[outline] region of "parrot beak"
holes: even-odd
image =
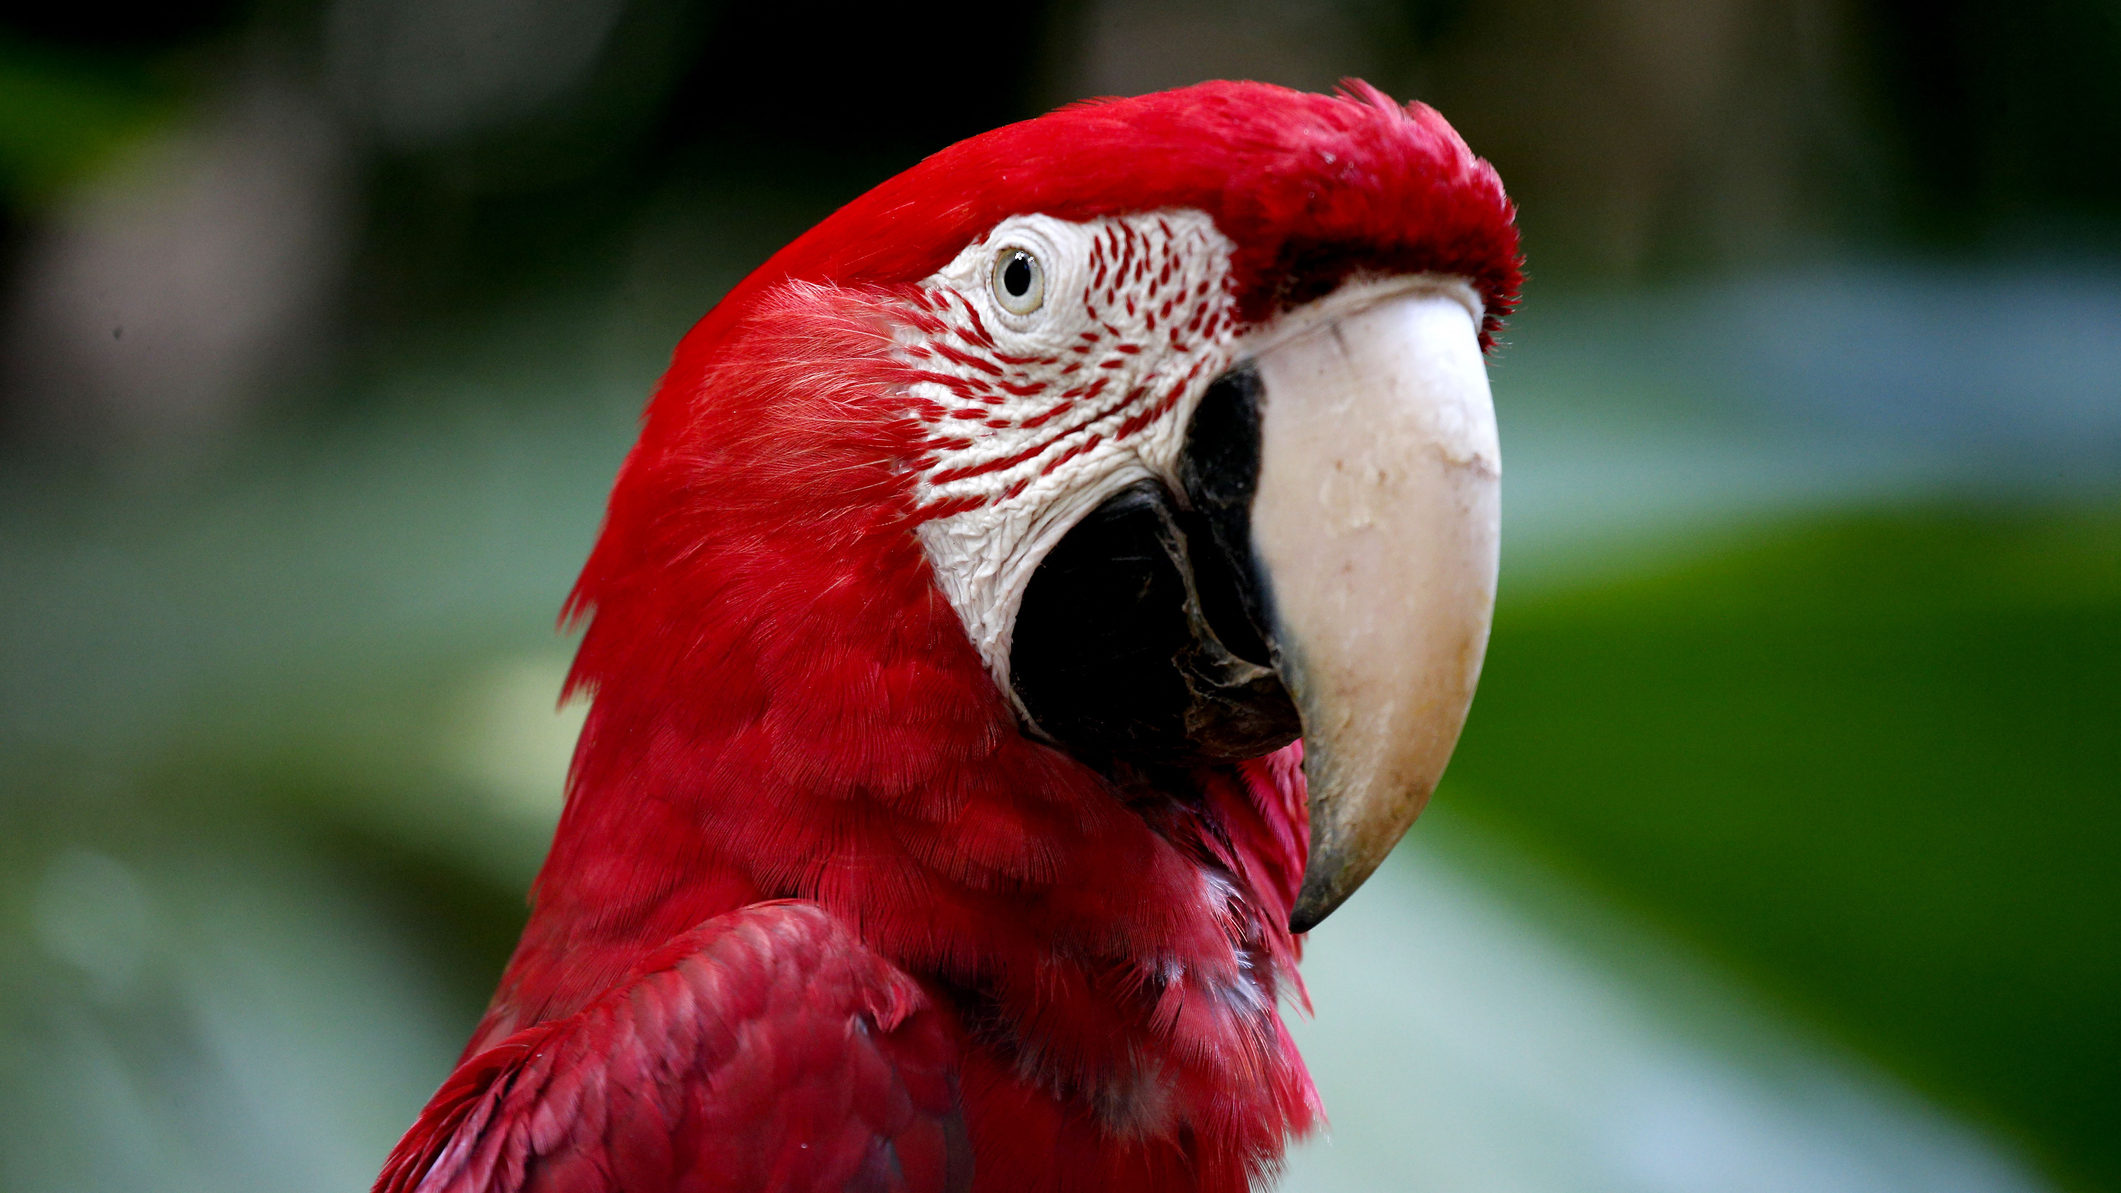
[[[1251,514],[1252,546],[1270,599],[1276,668],[1294,699],[1302,725],[1310,805],[1310,852],[1291,930],[1306,932],[1342,903],[1381,863],[1426,804],[1455,746],[1475,691],[1490,630],[1499,559],[1500,465],[1497,427],[1478,335],[1482,315],[1469,287],[1430,279],[1399,279],[1396,289],[1344,291],[1290,315],[1253,357],[1260,381],[1260,461]]]
[[[1175,487],[1139,480],[1090,511],[1047,554],[1024,591],[1011,650],[1010,687],[1030,729],[1095,766],[1174,775],[1199,762],[1255,758],[1304,738],[1311,844],[1291,929],[1309,931],[1375,871],[1427,802],[1456,743],[1474,693],[1490,629],[1499,557],[1499,453],[1496,423],[1479,341],[1480,301],[1464,282],[1425,276],[1356,283],[1280,317],[1239,344],[1239,362],[1210,386],[1188,424]]]

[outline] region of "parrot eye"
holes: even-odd
[[[1019,315],[1030,314],[1042,305],[1044,294],[1043,269],[1037,257],[1024,248],[1010,247],[1000,251],[994,265],[991,282],[996,299],[1006,311]]]

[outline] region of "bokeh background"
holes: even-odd
[[[0,1190],[359,1190],[448,1067],[518,930],[580,710],[553,710],[570,645],[552,625],[642,401],[677,338],[737,277],[836,205],[948,141],[1065,101],[1231,75],[1326,89],[1349,74],[1440,106],[1519,197],[1530,269],[1525,307],[1491,366],[1507,456],[1504,588],[1485,682],[1443,792],[1389,868],[1312,940],[1313,1021],[1301,1029],[1334,1125],[1292,1159],[1286,1190],[2121,1190],[2121,7],[2110,0],[1098,0],[841,8],[639,0],[177,0],[130,13],[58,3],[0,18]]]

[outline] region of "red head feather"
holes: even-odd
[[[1490,337],[1514,306],[1521,280],[1513,209],[1493,168],[1475,156],[1439,113],[1418,101],[1401,107],[1369,84],[1352,80],[1338,97],[1261,84],[1218,81],[1130,99],[1088,101],[959,142],[866,193],[784,248],[739,285],[692,333],[712,340],[756,295],[789,278],[837,284],[911,282],[931,273],[1006,216],[1037,211],[1072,220],[1169,208],[1205,210],[1240,248],[1239,284],[1254,319],[1324,292],[1351,271],[1434,272],[1471,278],[1487,304]]]

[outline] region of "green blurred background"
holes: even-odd
[[[1241,76],[1324,89],[1350,74],[1440,106],[1521,201],[1531,281],[1492,371],[1507,459],[1504,588],[1485,683],[1444,792],[1390,867],[1311,941],[1312,1022],[1300,1028],[1335,1126],[1292,1159],[1287,1190],[2121,1190],[2121,5],[2108,0],[1291,0],[1233,7],[1173,0],[831,8],[605,0],[226,0],[117,15],[83,4],[0,18],[0,1190],[359,1190],[455,1056],[519,927],[580,710],[552,709],[569,646],[552,626],[644,397],[676,339],[741,274],[839,203],[952,139],[1076,98]]]

